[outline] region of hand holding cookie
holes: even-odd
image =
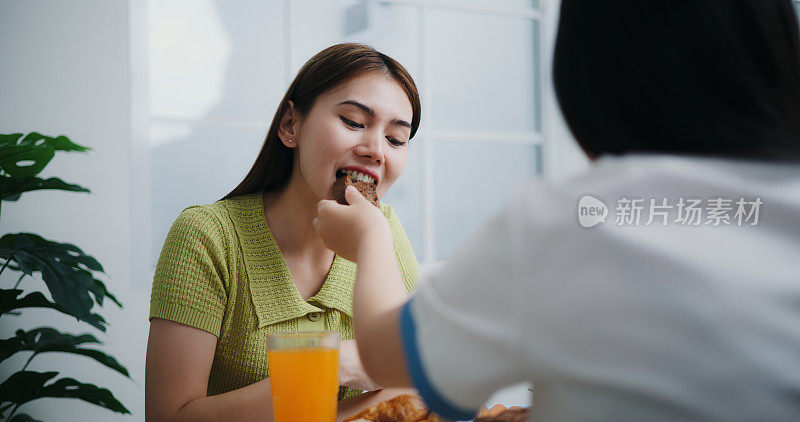
[[[320,237],[327,247],[344,258],[356,263],[359,247],[363,241],[372,235],[380,236],[382,241],[387,239],[391,243],[391,233],[386,219],[380,210],[370,202],[353,186],[347,186],[344,193],[346,202],[350,205],[342,205],[332,200],[323,200],[318,203],[317,216],[312,223]]]

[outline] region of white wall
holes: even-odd
[[[133,382],[85,357],[57,354],[39,355],[28,368],[39,371],[58,370],[62,375],[109,388],[134,413],[134,417],[118,415],[96,406],[76,400],[41,399],[22,406],[19,411],[45,421],[143,420],[143,391],[148,302],[145,292],[131,290],[131,266],[130,199],[131,181],[128,5],[125,0],[2,0],[0,4],[0,49],[3,59],[0,63],[0,133],[37,131],[49,135],[65,134],[79,144],[94,148],[89,154],[59,153],[41,175],[53,176],[89,187],[93,194],[41,191],[23,194],[18,203],[3,203],[0,233],[33,231],[49,239],[76,244],[103,264],[107,272],[106,285],[124,304],[123,311],[107,302],[102,313],[110,323],[108,333],[104,334],[85,324],[80,324],[55,311],[25,311],[21,317],[4,317],[0,324],[0,337],[7,338],[17,329],[48,325],[75,333],[91,332],[107,344],[102,349],[113,355],[130,370]],[[20,369],[29,355],[24,353],[5,362],[0,370],[0,380]],[[22,287],[42,288],[41,280],[25,279]],[[0,284],[9,288],[16,280],[3,274]]]

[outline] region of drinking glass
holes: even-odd
[[[341,333],[329,331],[324,332],[300,332],[271,334],[268,338],[268,363],[275,422],[335,422],[336,418],[338,383],[338,347]]]

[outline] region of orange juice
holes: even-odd
[[[329,348],[289,348],[268,351],[268,361],[271,383],[274,417],[275,422],[335,422],[336,418],[338,383],[338,350]]]

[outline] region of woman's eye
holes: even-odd
[[[343,116],[339,115],[340,119],[347,125],[351,127],[356,128],[363,129],[364,125],[361,124],[348,119]]]
[[[388,136],[386,137],[390,144],[396,147],[402,146],[406,144],[408,142],[401,141],[396,139]]]

